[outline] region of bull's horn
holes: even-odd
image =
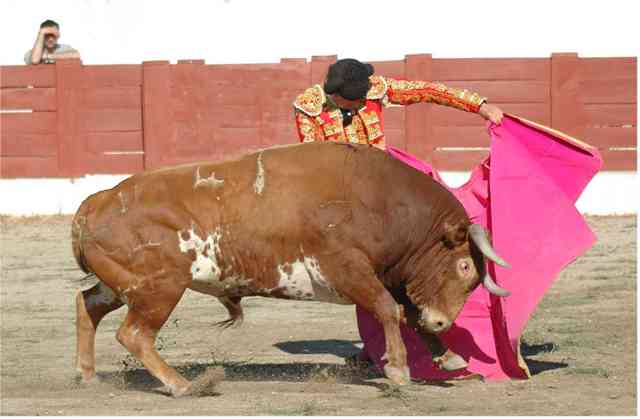
[[[489,273],[486,273],[483,280],[483,285],[491,294],[502,297],[508,297],[511,293],[507,290],[503,288],[496,284],[492,278]]]
[[[485,257],[499,265],[508,268],[512,267],[499,256],[493,248],[487,236],[486,232],[482,226],[478,224],[472,224],[468,230],[471,238]]]

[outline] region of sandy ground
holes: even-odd
[[[246,317],[241,329],[221,331],[212,325],[226,317],[226,310],[214,299],[188,291],[162,331],[158,344],[161,355],[191,378],[212,366],[224,366],[228,379],[219,386],[219,395],[196,398],[173,399],[155,390],[160,385],[116,342],[114,335],[125,313],[124,308],[111,314],[100,325],[97,338],[97,366],[99,382],[86,386],[77,383],[73,363],[75,346],[74,293],[83,285],[73,281],[83,276],[74,263],[70,246],[70,217],[2,218],[1,335],[1,414],[6,415],[360,415],[636,415],[636,217],[593,217],[588,220],[600,239],[596,246],[566,269],[536,311],[524,335],[522,351],[534,375],[530,380],[493,383],[472,381],[393,388],[380,375],[357,376],[345,369],[343,358],[357,351],[359,340],[353,307],[314,303],[301,303],[252,298],[243,303]]]

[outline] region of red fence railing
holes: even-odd
[[[88,174],[112,173],[125,174],[166,165],[198,160],[213,160],[272,145],[297,142],[291,103],[296,95],[312,84],[321,82],[328,66],[337,57],[327,56],[311,59],[283,59],[278,64],[207,65],[201,60],[182,60],[172,65],[167,61],[145,62],[141,65],[82,65],[78,60],[66,60],[54,65],[0,67],[1,177],[76,177]],[[435,59],[425,54],[406,56],[404,60],[373,62],[377,73],[390,76],[441,81],[446,84],[478,91],[505,110],[571,134],[599,148],[604,158],[606,170],[635,170],[637,146],[636,86],[637,58],[581,58],[574,54],[554,54],[548,58],[471,59]],[[478,116],[440,106],[417,105],[404,108],[396,107],[385,110],[385,128],[389,144],[402,148],[432,163],[440,170],[469,170],[485,156],[488,142],[484,121]]]

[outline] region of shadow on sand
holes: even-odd
[[[237,361],[214,361],[210,362],[189,363],[176,366],[177,370],[189,380],[193,380],[211,368],[222,367],[225,372],[225,381],[284,382],[307,382],[311,381],[340,383],[370,386],[383,390],[388,388],[390,384],[383,382],[369,381],[384,378],[383,374],[374,367],[364,370],[354,370],[343,363],[311,362],[258,363]],[[357,345],[360,341],[328,339],[326,340],[311,340],[279,342],[273,345],[287,354],[307,355],[328,354],[343,358],[356,354],[360,349]],[[100,381],[121,386],[127,389],[148,392],[157,390],[162,384],[143,368],[131,368],[115,372],[98,373]],[[528,358],[543,353],[553,352],[556,347],[553,343],[530,345],[523,341],[521,345],[521,352],[533,376],[546,371],[569,367],[566,363],[535,360]],[[445,381],[425,381],[417,384],[447,387],[454,385]]]
[[[520,350],[532,376],[538,375],[543,372],[568,367],[569,365],[563,362],[541,361],[528,358],[543,353],[550,353],[555,351],[558,347],[553,343],[549,342],[541,344],[535,344],[531,345],[525,342],[521,342]]]

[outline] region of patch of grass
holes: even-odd
[[[571,375],[588,375],[595,376],[603,378],[609,378],[610,376],[609,372],[606,369],[597,367],[577,367],[571,368],[566,370],[566,374]]]
[[[598,301],[589,295],[579,294],[577,295],[565,295],[548,302],[548,306],[580,306],[584,305],[597,303]],[[544,306],[547,307],[547,305]]]
[[[268,409],[267,413],[271,416],[316,416],[325,415],[327,412],[323,408],[321,412],[321,410],[317,403],[313,401],[308,401],[297,407],[281,409]]]
[[[415,399],[415,396],[408,393],[405,387],[396,385],[386,385],[381,389],[380,393],[380,397],[385,398],[396,399],[401,401],[406,404],[408,402]]]
[[[309,374],[308,381],[316,383],[334,384],[338,382],[338,375],[337,370],[319,366],[315,369]]]

